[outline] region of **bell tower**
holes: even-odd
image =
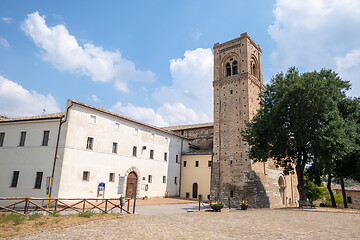
[[[250,37],[248,33],[243,33],[238,38],[222,43],[216,43],[213,48],[214,52],[214,77],[213,81],[214,95],[214,142],[213,163],[211,181],[211,200],[220,200],[227,204],[230,198],[231,206],[238,206],[242,200],[247,200],[251,204],[256,205],[256,201],[255,184],[252,175],[252,163],[248,156],[248,146],[241,136],[241,130],[244,130],[247,122],[251,120],[259,107],[259,94],[263,89],[262,58],[262,49]]]

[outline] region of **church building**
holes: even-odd
[[[19,118],[0,117],[0,197],[47,197],[50,177],[52,181],[51,197],[68,198],[117,198],[122,195],[130,198],[176,196],[187,198],[198,198],[201,193],[203,200],[219,200],[237,207],[242,200],[248,200],[250,207],[279,207],[294,206],[298,197],[296,175],[283,175],[282,170],[275,167],[271,160],[266,163],[254,163],[248,156],[248,144],[242,139],[241,132],[252,119],[259,108],[259,93],[264,90],[262,68],[262,49],[250,37],[248,33],[243,33],[237,38],[224,43],[216,43],[213,48],[214,52],[214,74],[213,78],[214,100],[214,122],[159,128],[109,111],[72,100],[68,100],[65,113]]]

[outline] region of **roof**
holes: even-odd
[[[2,118],[0,119],[0,123],[11,122],[25,121],[38,120],[58,119],[64,117],[65,113],[63,112],[60,112],[56,113],[48,114],[44,115],[32,116],[27,117],[13,118]]]
[[[167,134],[174,135],[181,138],[185,138],[184,137],[168,130],[163,128],[157,127],[153,125],[142,122],[116,113],[106,110],[101,107],[96,107],[79,102],[71,99],[69,99],[69,101],[78,105],[94,110],[122,119],[136,124],[151,128]]]
[[[174,126],[164,127],[162,128],[170,131],[181,130],[189,129],[200,128],[213,127],[214,125],[213,121],[208,123],[193,124],[189,125],[182,125]]]

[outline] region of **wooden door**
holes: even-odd
[[[137,179],[137,176],[135,172],[132,172],[128,175],[127,180],[126,189],[126,193],[125,197],[128,198],[136,198]]]
[[[198,184],[197,183],[193,183],[193,189],[192,196],[193,198],[197,198],[198,194]]]

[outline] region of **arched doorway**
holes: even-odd
[[[133,171],[134,172],[130,172],[127,178],[126,188],[126,192],[125,197],[128,198],[136,198],[137,182],[137,176],[135,172]]]
[[[193,187],[192,196],[193,198],[197,198],[198,194],[198,185],[195,181],[195,183],[193,183]]]
[[[282,175],[280,175],[278,181],[280,195],[281,199],[281,203],[284,205],[286,204],[285,195],[285,188],[286,188],[284,176]]]

